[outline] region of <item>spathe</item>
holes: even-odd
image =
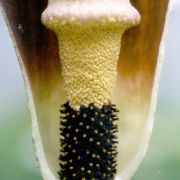
[[[120,141],[119,148],[120,174],[122,178],[127,179],[133,175],[143,157],[148,145],[153,123],[153,115],[155,108],[158,83],[162,62],[162,57],[164,41],[161,41],[165,23],[166,13],[168,6],[168,0],[163,1],[133,0],[132,4],[137,8],[141,15],[141,24],[138,26],[127,31],[123,37],[120,58],[118,66],[118,72],[119,74],[117,84],[116,93],[114,100],[119,106],[120,112],[120,131],[119,135]],[[55,35],[41,24],[40,18],[42,13],[46,6],[47,2],[42,0],[40,1],[32,0],[22,1],[16,0],[12,1],[4,0],[0,0],[7,19],[14,42],[25,81],[28,94],[29,102],[32,115],[32,129],[36,156],[44,179],[53,180],[57,177],[58,161],[59,118],[58,110],[60,105],[64,102],[64,92],[61,80],[61,76],[57,42]]]

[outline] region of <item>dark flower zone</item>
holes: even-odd
[[[114,105],[105,105],[100,109],[91,104],[87,107],[82,106],[78,112],[70,107],[69,102],[66,102],[62,107],[60,111],[62,116],[60,123],[60,144],[61,146],[59,159],[60,161],[60,168],[59,175],[60,179],[65,180],[113,180],[116,172],[117,140],[117,126],[116,122],[118,119],[116,114],[118,111]]]

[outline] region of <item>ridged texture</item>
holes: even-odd
[[[116,138],[117,127],[116,123],[117,119],[116,114],[117,110],[114,105],[104,105],[101,109],[97,108],[92,104],[87,107],[81,106],[79,111],[76,111],[70,107],[68,102],[62,106],[61,113],[62,114],[61,121],[61,135],[60,139],[61,147],[60,158],[59,156],[61,170],[59,172],[60,179],[66,180],[70,180],[74,179],[77,180],[81,179],[88,180],[109,180],[113,179],[116,172],[116,160],[117,150],[116,152],[117,136]]]

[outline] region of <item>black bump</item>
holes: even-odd
[[[113,180],[116,172],[117,140],[116,134],[117,132],[117,125],[115,125],[115,121],[118,119],[116,115],[118,111],[115,107],[115,105],[105,105],[100,109],[91,104],[87,107],[80,107],[80,111],[76,111],[70,107],[69,103],[67,101],[62,107],[60,111],[62,115],[60,123],[61,126],[60,131],[60,139],[61,149],[59,158],[60,164],[59,178],[63,180],[80,180],[84,178],[84,180]]]

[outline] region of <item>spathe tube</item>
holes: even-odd
[[[131,2],[137,8],[141,15],[142,20],[140,25],[127,31],[123,37],[120,58],[118,62],[118,79],[116,85],[116,93],[113,100],[119,105],[120,112],[120,144],[119,148],[120,174],[117,178],[128,179],[133,175],[144,155],[147,148],[153,124],[153,116],[155,109],[160,71],[162,66],[162,58],[164,50],[164,42],[165,32],[163,36],[164,26],[166,18],[166,13],[168,6],[168,1],[141,1],[135,0]],[[53,33],[44,28],[40,20],[41,14],[46,6],[47,1],[28,1],[24,2],[16,1],[13,2],[1,0],[2,5],[16,49],[26,85],[32,117],[32,129],[35,148],[35,152],[39,165],[42,174],[44,179],[52,180],[57,179],[58,160],[59,118],[58,109],[59,111],[59,105],[63,103],[65,99],[61,76],[57,42],[56,38]]]

